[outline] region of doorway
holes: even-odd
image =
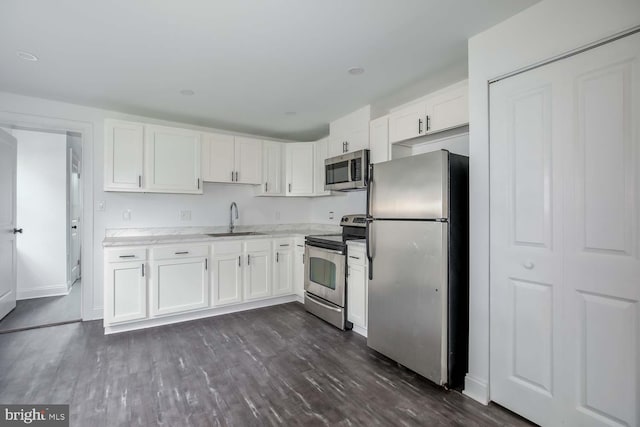
[[[16,148],[15,162],[14,227],[14,289],[15,307],[0,320],[0,333],[4,333],[81,321],[81,306],[82,270],[81,265],[82,191],[82,139],[80,134],[73,132],[12,127],[3,129],[13,137]]]

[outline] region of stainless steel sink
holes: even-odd
[[[217,233],[207,234],[208,236],[215,237],[221,237],[240,236],[238,237],[244,236],[263,235],[266,233],[252,232],[226,232],[222,233]]]

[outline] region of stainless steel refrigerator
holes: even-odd
[[[367,239],[367,255],[369,259],[369,297],[368,346],[436,383],[451,388],[462,387],[468,361],[468,158],[442,150],[371,165],[367,197],[368,234]]]

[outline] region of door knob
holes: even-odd
[[[23,229],[22,228],[16,229],[18,228],[14,228],[13,231],[14,234],[21,233],[21,234],[23,233]]]
[[[535,265],[534,264],[532,261],[527,261],[523,263],[523,267],[530,270],[533,269]]]

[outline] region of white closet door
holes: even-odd
[[[572,58],[570,70],[572,93],[572,128],[574,132],[567,147],[569,161],[565,162],[565,212],[563,224],[565,241],[565,267],[566,291],[564,295],[568,327],[565,338],[572,408],[567,424],[585,426],[640,426],[640,314],[639,310],[640,290],[640,182],[640,33]]]
[[[552,64],[497,82],[491,86],[491,399],[542,425],[602,426],[639,425],[640,351],[638,302],[640,298],[639,221],[640,134],[637,119],[640,115],[640,35],[634,35]]]

